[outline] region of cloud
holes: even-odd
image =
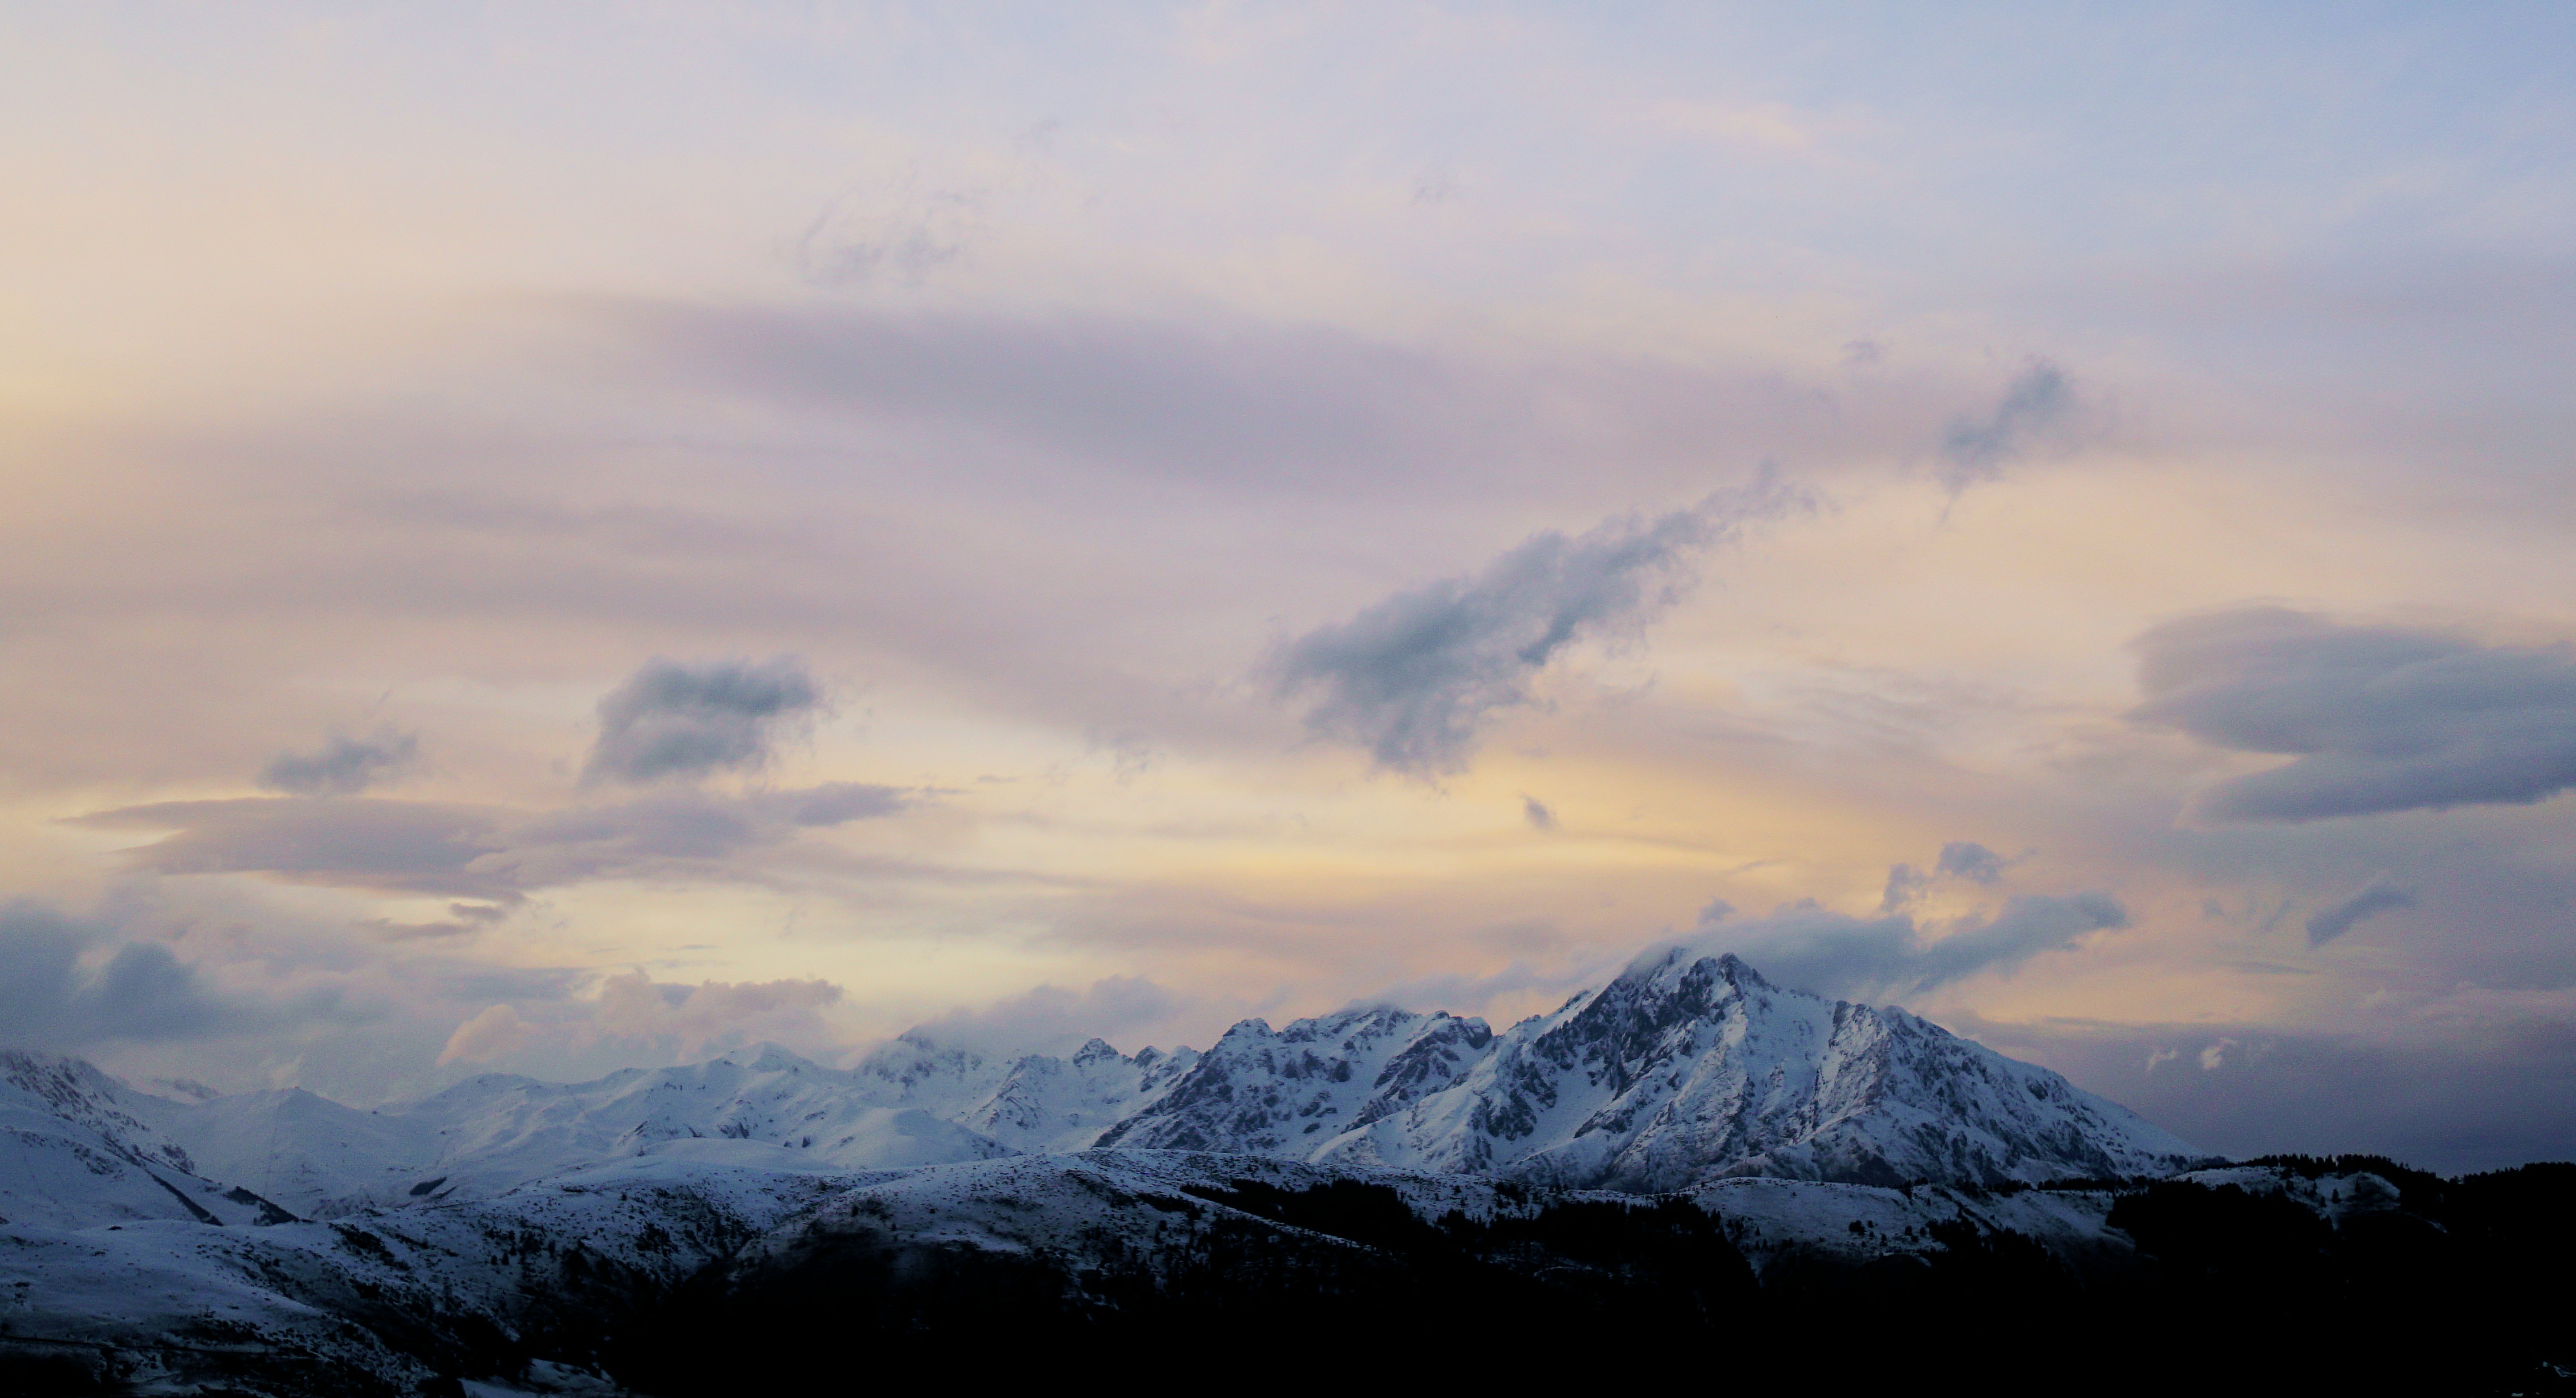
[[[208,990],[197,971],[157,941],[127,941],[95,970],[83,964],[87,952],[106,939],[108,929],[70,917],[43,904],[19,901],[0,905],[0,1041],[12,1046],[71,1048],[99,1042],[201,1039],[245,1026],[251,1015]]]
[[[1692,944],[1710,951],[1732,951],[1777,983],[1840,997],[1916,994],[1990,971],[2008,972],[2043,952],[2071,947],[2090,934],[2130,926],[2128,911],[2108,893],[2088,892],[2068,896],[2028,895],[2014,897],[1992,919],[1972,918],[1956,921],[1939,939],[1927,939],[1912,917],[1900,914],[1868,920],[1833,911],[1808,901],[1787,905],[1762,918],[1701,930]]]
[[[2033,359],[2009,385],[1993,410],[1981,418],[1960,418],[1951,424],[1941,441],[1938,480],[1955,496],[1973,484],[1999,477],[2005,464],[2027,453],[2046,435],[2066,425],[2074,413],[2075,396],[2069,380],[2057,366],[2043,359]]]
[[[1092,1037],[1112,1038],[1163,1025],[1190,1006],[1183,998],[1145,977],[1117,976],[1100,979],[1081,991],[1046,984],[973,1010],[961,1009],[918,1026],[914,1032],[943,1046],[972,1048],[996,1055],[1035,1051],[1065,1051]]]
[[[1945,1026],[2013,1056],[2043,1064],[2169,1128],[2204,1149],[2241,1157],[2278,1152],[2373,1152],[2446,1173],[2576,1158],[2576,1022],[2561,1008],[2536,1017],[2501,1020],[2466,1034],[2401,1024],[2364,1033],[2310,1031],[2277,1023],[2136,1023],[2050,1019],[1996,1024],[1962,1010],[1944,1014]],[[2181,1063],[2214,1062],[2209,1071],[2154,1070]]]
[[[772,1039],[818,1044],[834,1039],[819,1012],[843,1000],[842,987],[822,979],[785,979],[769,982],[704,982],[694,985],[655,982],[641,970],[605,978],[591,1024],[600,1033],[625,1038],[675,1042],[682,1053],[694,1053],[710,1045],[728,1045]]]
[[[1991,886],[1999,880],[2008,861],[1981,844],[1971,841],[1952,841],[1944,844],[1935,866],[1939,873]]]
[[[261,788],[300,795],[354,795],[413,761],[417,754],[417,735],[384,728],[365,741],[336,734],[318,750],[310,753],[280,753],[263,768],[256,781]]]
[[[1880,912],[1893,914],[1921,894],[1931,884],[1931,876],[1906,863],[1898,863],[1891,866],[1883,888]]]
[[[511,848],[500,864],[519,885],[529,889],[600,879],[682,871],[703,875],[745,851],[786,843],[802,829],[835,827],[855,820],[890,816],[910,807],[914,797],[898,789],[854,783],[828,783],[816,786],[727,797],[681,787],[619,803],[570,808],[536,817],[506,834]]]
[[[692,665],[656,657],[599,702],[601,731],[581,774],[585,784],[607,781],[641,784],[673,776],[694,778],[721,771],[765,766],[779,726],[821,708],[824,696],[800,659],[783,655],[763,664],[729,661]]]
[[[2310,947],[2321,946],[2344,935],[2360,922],[2382,912],[2413,907],[2419,902],[2413,890],[2388,885],[2381,876],[2345,898],[2309,917],[2305,925]]]
[[[1380,601],[1345,622],[1320,627],[1280,647],[1267,668],[1281,699],[1307,698],[1306,725],[1317,736],[1365,746],[1378,768],[1431,777],[1464,769],[1493,714],[1531,702],[1531,682],[1558,654],[1578,640],[1636,630],[1676,602],[1692,582],[1690,557],[1738,533],[1746,522],[1804,504],[1805,496],[1779,484],[1767,470],[1751,487],[1648,522],[1632,518],[1610,521],[1574,539],[1549,530],[1504,553],[1473,578],[1451,578]]]
[[[1558,828],[1558,821],[1550,809],[1533,797],[1523,795],[1524,815],[1531,828],[1543,831],[1552,831]]]
[[[2432,630],[2341,624],[2320,616],[2276,607],[2251,607],[2176,621],[2148,631],[2134,641],[2144,702],[2131,715],[2138,722],[2173,727],[2209,744],[2238,751],[2291,756],[2284,766],[2228,780],[2201,796],[2195,813],[2214,820],[2301,821],[2473,804],[2538,802],[2576,785],[2576,656],[2566,647],[2483,646],[2460,636]]]
[[[971,189],[920,189],[910,182],[873,198],[855,190],[831,201],[810,223],[796,243],[794,260],[805,279],[818,286],[866,285],[885,274],[904,285],[918,288],[931,272],[957,260],[984,228],[985,212],[982,193]]]
[[[507,870],[491,862],[507,848],[495,835],[502,813],[475,807],[370,798],[281,797],[151,803],[74,817],[70,823],[106,829],[166,829],[176,833],[125,853],[132,867],[164,875],[260,873],[292,882],[367,889],[380,892],[515,902],[522,895]]]
[[[308,884],[481,901],[451,906],[454,922],[385,926],[389,937],[459,935],[491,921],[535,889],[603,878],[644,876],[680,867],[698,874],[745,850],[785,843],[800,831],[897,814],[914,804],[913,794],[884,786],[837,782],[730,796],[677,787],[628,800],[539,813],[371,798],[264,798],[147,804],[80,816],[73,823],[99,828],[167,829],[176,833],[125,853],[131,867],[166,875],[245,873]]]
[[[536,1030],[509,1005],[496,1004],[458,1026],[446,1042],[436,1061],[442,1067],[457,1062],[488,1063],[525,1050],[537,1042]]]
[[[1892,865],[1882,891],[1881,913],[1894,913],[1924,894],[1937,879],[1957,879],[1991,887],[1998,882],[2011,862],[1979,843],[1971,841],[1945,842],[1931,871],[1919,870],[1906,862]]]
[[[507,917],[509,909],[498,905],[463,902],[453,902],[448,905],[448,920],[425,923],[396,923],[388,919],[376,919],[372,923],[386,940],[395,941],[461,936],[484,930]]]

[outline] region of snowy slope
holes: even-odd
[[[253,1192],[194,1174],[186,1152],[158,1136],[143,1119],[144,1097],[80,1060],[8,1052],[0,1055],[0,1226],[77,1228],[173,1219],[215,1225],[269,1223],[289,1215]]]
[[[137,1144],[128,1148],[251,1189],[306,1217],[331,1217],[367,1207],[458,1197],[492,1197],[518,1184],[637,1154],[665,1142],[720,1138],[765,1143],[837,1168],[877,1169],[992,1158],[1018,1151],[1076,1149],[1178,1080],[1197,1060],[1189,1050],[1122,1057],[1098,1040],[1067,1060],[1038,1055],[1002,1062],[913,1033],[891,1042],[848,1071],[830,1069],[766,1044],[691,1066],[620,1072],[587,1084],[554,1084],[506,1074],[481,1074],[424,1097],[362,1112],[297,1089],[183,1102],[139,1093],[77,1061],[23,1053],[8,1060],[73,1114]]]
[[[902,1099],[905,1093],[873,1075],[828,1069],[769,1045],[694,1065],[656,1070],[627,1070],[590,1083],[561,1085],[503,1074],[479,1075],[425,1097],[363,1113],[302,1092],[252,1094],[191,1104],[157,1100],[145,1113],[212,1175],[244,1181],[290,1207],[317,1217],[428,1198],[491,1197],[521,1183],[644,1152],[661,1143],[699,1139],[744,1139],[806,1154],[819,1163],[848,1168],[898,1167],[1007,1154],[1006,1146]]]
[[[813,1165],[779,1148],[735,1140],[681,1140],[487,1200],[433,1204],[324,1222],[290,1222],[256,1228],[164,1219],[74,1229],[12,1222],[0,1235],[0,1359],[16,1350],[107,1362],[124,1371],[115,1392],[412,1393],[440,1373],[515,1379],[533,1369],[577,1379],[593,1312],[612,1316],[869,1176]]]

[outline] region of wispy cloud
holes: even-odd
[[[1941,438],[1938,480],[1955,496],[1973,484],[1998,478],[2006,466],[2033,450],[2072,420],[2076,401],[2072,383],[2059,367],[2045,359],[2034,359],[2007,387],[1993,409],[1983,414],[1954,420]]]
[[[2308,918],[2305,925],[2310,946],[2320,946],[2343,936],[2362,921],[2384,912],[2414,907],[2419,902],[2414,891],[2388,884],[2383,876]]]
[[[1364,746],[1378,769],[1430,777],[1464,770],[1496,714],[1531,703],[1533,680],[1567,648],[1584,639],[1635,632],[1674,604],[1695,581],[1694,558],[1717,542],[1734,539],[1747,524],[1806,504],[1807,496],[1766,473],[1751,486],[1654,519],[1618,518],[1574,538],[1549,530],[1504,553],[1475,576],[1451,578],[1389,597],[1342,623],[1326,625],[1286,643],[1270,660],[1269,671],[1279,697],[1306,702],[1305,725],[1317,736]]]
[[[470,931],[492,920],[487,907],[517,904],[534,890],[599,879],[646,877],[685,870],[699,877],[727,875],[726,861],[747,851],[782,844],[800,832],[900,814],[917,800],[915,793],[869,784],[839,782],[729,796],[679,786],[624,801],[569,806],[544,812],[377,798],[286,797],[155,803],[92,813],[73,822],[94,828],[172,831],[125,854],[130,867],[164,875],[259,874],[290,882],[400,894],[483,900],[486,907],[464,904],[455,923],[388,929],[392,935],[442,935]]]
[[[1991,971],[2008,972],[2044,952],[2072,947],[2094,933],[2127,928],[2131,918],[2125,906],[2106,893],[2088,892],[2069,895],[2016,895],[1995,916],[1962,919],[1932,938],[1907,914],[1860,919],[1806,901],[1785,906],[1764,917],[1704,925],[1691,944],[1712,951],[1731,951],[1780,984],[1840,997],[1917,994]]]

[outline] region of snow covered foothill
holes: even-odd
[[[847,1187],[852,1175],[754,1142],[711,1140],[673,1143],[483,1200],[448,1201],[256,1228],[167,1219],[77,1229],[13,1224],[0,1230],[0,1350],[34,1339],[118,1356],[132,1381],[186,1385],[218,1381],[252,1392],[407,1392],[444,1374],[518,1375],[533,1359],[579,1367],[598,1317],[616,1315]]]
[[[1978,1236],[2010,1231],[2032,1239],[2060,1259],[2079,1266],[2132,1251],[2126,1239],[2108,1228],[2108,1217],[2117,1196],[2112,1190],[2022,1190],[2000,1193],[1924,1184],[1908,1188],[1741,1176],[1715,1182],[1691,1192],[1695,1203],[1722,1219],[1729,1237],[1761,1276],[1790,1258],[1859,1267],[1891,1256],[1928,1254],[1946,1247],[1933,1230],[1964,1225]]]
[[[2366,1170],[2318,1175],[2307,1174],[2279,1165],[2246,1164],[2192,1171],[2175,1178],[2213,1189],[2232,1186],[2253,1194],[2285,1194],[2339,1227],[2347,1217],[2391,1212],[2401,1207],[2402,1193],[2399,1186],[2380,1174]]]

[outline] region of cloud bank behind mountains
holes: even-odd
[[[250,1015],[206,988],[197,972],[158,942],[128,941],[95,970],[82,964],[89,949],[107,940],[107,930],[69,917],[45,905],[23,901],[0,905],[0,1047],[74,1048],[106,1041],[195,1040],[245,1025]]]
[[[2442,631],[2338,623],[2322,616],[2276,607],[2253,607],[2178,620],[2150,630],[2134,641],[2144,702],[2131,713],[2135,721],[2177,729],[2215,747],[2294,758],[2282,766],[2225,781],[2202,796],[2195,811],[2214,820],[2294,822],[2486,803],[2533,803],[2576,786],[2576,656],[2565,647],[2486,646]]]
[[[1505,552],[1473,577],[1449,578],[1381,600],[1344,622],[1322,626],[1283,645],[1268,664],[1277,696],[1306,703],[1305,724],[1315,736],[1365,747],[1377,768],[1430,778],[1466,768],[1487,726],[1499,712],[1531,703],[1533,680],[1567,647],[1582,640],[1634,632],[1674,605],[1696,579],[1690,564],[1705,549],[1736,536],[1746,524],[1806,504],[1808,498],[1765,473],[1751,486],[1651,520],[1612,520],[1576,537],[1548,530]]]

